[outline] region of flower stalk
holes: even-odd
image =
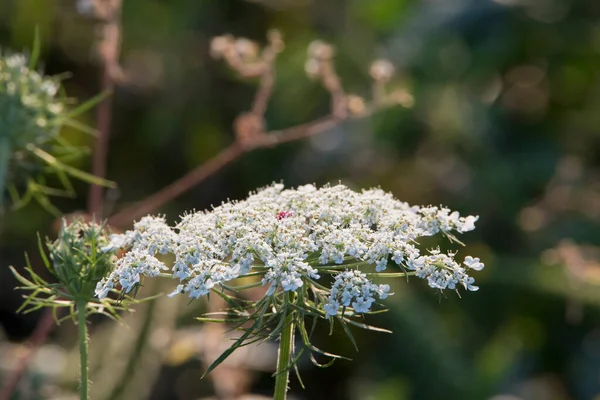
[[[80,386],[79,390],[80,394],[80,400],[88,400],[88,390],[89,386],[88,369],[88,347],[87,320],[86,316],[87,304],[86,300],[78,300],[76,306],[77,311],[78,327],[79,350],[80,354]]]
[[[290,367],[290,362],[293,351],[294,333],[295,325],[294,321],[295,317],[295,312],[293,311],[287,314],[281,334],[278,353],[275,388],[274,393],[274,400],[286,400],[287,395]],[[289,292],[287,297],[289,300]]]

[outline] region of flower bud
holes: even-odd
[[[271,45],[275,50],[277,52],[282,52],[285,46],[281,33],[277,30],[273,30],[268,31],[267,37]]]
[[[64,287],[65,291],[73,297],[85,298],[93,301],[97,284],[104,278],[108,276],[114,268],[114,251],[102,251],[109,243],[108,233],[104,225],[100,225],[94,222],[86,222],[79,218],[67,223],[64,219],[57,239],[46,244],[49,254],[49,260],[48,269]]]
[[[210,54],[213,58],[218,59],[222,57],[233,45],[233,39],[231,35],[224,35],[218,36],[213,38],[211,42]]]
[[[386,82],[390,80],[394,73],[395,69],[393,65],[390,61],[384,59],[380,59],[373,62],[370,67],[370,74],[373,79],[377,81]]]
[[[43,76],[39,73],[29,68],[29,60],[24,54],[11,54],[0,57],[0,139],[6,139],[13,150],[23,149],[27,144],[32,143],[38,144],[46,142],[58,135],[62,115],[65,110],[65,99],[59,95],[60,80]]]
[[[347,107],[350,113],[357,116],[364,115],[366,111],[366,107],[364,99],[362,97],[355,95],[348,95],[347,98]]]
[[[259,48],[257,44],[250,40],[244,38],[240,38],[235,41],[235,49],[239,56],[243,59],[249,60],[254,59],[258,57]]]
[[[316,59],[312,58],[310,58],[306,61],[305,66],[305,71],[308,77],[312,79],[316,79],[320,74],[321,68],[321,62]]]
[[[331,60],[334,55],[334,50],[332,46],[319,40],[315,40],[309,45],[308,50],[308,54],[309,58],[314,58],[318,60]]]

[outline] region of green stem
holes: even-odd
[[[285,318],[284,326],[281,333],[278,354],[275,389],[273,400],[286,400],[289,376],[289,370],[290,362],[293,350],[294,332],[294,322],[295,312],[290,311]]]
[[[0,136],[0,214],[1,216],[5,193],[9,162],[11,157],[11,153],[10,142],[8,138]]]
[[[404,277],[412,276],[416,275],[416,271],[409,271],[407,272],[387,273],[383,272],[365,273],[366,276],[369,277],[389,278]]]
[[[367,262],[369,261],[360,261],[358,262],[347,263],[339,264],[334,264],[316,265],[315,268],[319,270],[322,269],[347,269],[351,267],[360,267],[372,265],[374,264]]]
[[[86,314],[87,303],[81,300],[76,303],[78,318],[79,348],[80,354],[80,400],[88,400],[88,388],[89,384],[88,373],[88,339],[86,321],[87,323]]]

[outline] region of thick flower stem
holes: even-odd
[[[8,168],[11,156],[10,142],[8,138],[2,137],[2,133],[0,133],[0,215],[2,214],[3,202],[5,193],[6,183],[8,172]]]
[[[295,318],[294,312],[290,312],[285,318],[284,327],[281,333],[278,354],[274,400],[285,400],[287,395],[287,390],[288,386],[290,361],[292,356],[294,336],[294,316]]]
[[[77,307],[78,321],[79,344],[80,358],[80,400],[88,400],[88,388],[89,384],[88,375],[88,339],[86,321],[86,311],[87,305],[85,301],[78,301],[76,307]]]

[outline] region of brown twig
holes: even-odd
[[[377,99],[377,103],[370,107],[365,107],[358,113],[349,113],[348,100],[332,62],[333,50],[331,46],[318,41],[312,43],[309,49],[309,60],[307,64],[307,72],[310,76],[319,78],[324,88],[331,94],[331,115],[314,121],[277,131],[264,132],[264,116],[275,79],[274,63],[276,56],[283,48],[283,43],[277,30],[269,33],[269,44],[257,61],[258,50],[255,44],[245,39],[236,39],[229,35],[214,38],[211,47],[211,52],[214,58],[224,58],[230,66],[243,76],[262,77],[250,111],[241,114],[234,122],[234,130],[236,134],[236,141],[211,159],[139,203],[129,206],[108,218],[109,225],[121,228],[148,213],[152,212],[189,190],[251,150],[262,148],[270,148],[285,143],[299,140],[325,132],[350,117],[365,117],[381,107],[399,104],[410,106],[394,96]]]
[[[164,204],[182,194],[194,186],[203,181],[213,174],[238,158],[243,152],[243,148],[236,142],[229,146],[207,162],[196,168],[177,180],[147,198],[140,203],[126,208],[115,214],[109,218],[108,222],[110,226],[121,227],[126,226],[126,224],[160,207]]]
[[[268,35],[270,45],[266,46],[262,54],[262,59],[265,65],[261,77],[261,81],[252,105],[251,112],[257,115],[264,116],[271,95],[275,80],[275,71],[274,64],[278,55],[283,49],[283,42],[280,33],[276,30],[271,30]]]
[[[121,0],[95,0],[96,14],[102,22],[102,36],[97,48],[101,62],[101,93],[111,93],[115,86],[115,81],[123,79],[123,73],[118,60],[120,51],[121,39]],[[112,109],[112,97],[108,97],[98,106],[97,117],[97,134],[94,149],[92,168],[92,173],[96,176],[103,178],[105,177]],[[96,218],[103,218],[103,186],[91,184],[89,189],[88,200],[88,213]]]
[[[252,149],[273,147],[284,143],[298,140],[315,135],[333,127],[338,123],[333,117],[327,117],[319,120],[289,128],[284,130],[272,132],[264,135],[252,142],[252,147],[243,147],[236,141],[209,160],[154,194],[144,199],[141,203],[135,204],[120,211],[108,219],[109,225],[115,227],[124,227],[130,222],[157,209],[205,180],[240,157],[246,152]]]
[[[306,67],[308,75],[320,80],[323,87],[330,93],[331,99],[331,106],[332,114],[337,118],[341,119],[346,118],[348,113],[347,102],[347,98],[339,77],[336,71],[333,63],[333,59],[335,52],[332,46],[318,40],[311,43],[308,49],[308,58]]]
[[[237,139],[241,146],[247,149],[253,147],[253,143],[265,134],[265,114],[275,81],[275,71],[274,64],[278,53],[282,51],[283,45],[280,33],[274,30],[269,33],[269,43],[262,52],[259,64],[261,68],[259,89],[256,92],[250,111],[240,114],[234,122],[234,131]],[[230,37],[226,43],[229,43],[229,47],[224,50],[224,56],[230,65],[241,74],[247,67],[240,54],[248,53],[251,55],[257,51],[255,44],[244,39],[238,39],[234,43]],[[252,51],[240,51],[240,41],[243,43],[242,50],[246,47],[253,49]],[[232,52],[231,48],[235,48]]]
[[[132,221],[146,214],[156,210],[162,206],[200,183],[224,167],[232,163],[248,151],[260,148],[270,148],[285,143],[299,140],[322,133],[338,125],[340,120],[332,116],[328,116],[312,122],[265,134],[253,141],[251,147],[245,147],[235,142],[205,163],[199,166],[174,182],[138,203],[126,208],[111,216],[108,220],[110,226],[122,228]]]
[[[93,174],[98,177],[105,177],[106,171],[106,161],[107,157],[112,103],[111,96],[99,104],[97,114],[97,136],[95,141],[92,165]],[[87,208],[89,213],[96,218],[101,218],[103,214],[103,187],[92,183],[89,188],[88,197],[88,204]],[[102,92],[112,92],[114,84],[107,69],[103,67]]]

